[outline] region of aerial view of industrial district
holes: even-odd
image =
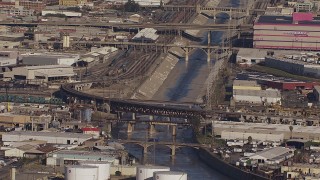
[[[0,180],[320,180],[320,0],[0,0]]]

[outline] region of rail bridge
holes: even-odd
[[[189,147],[199,149],[197,148],[203,147],[207,147],[209,146],[199,144],[197,143],[192,143],[174,142],[168,142],[160,141],[158,142],[154,141],[150,142],[148,141],[130,140],[117,140],[116,142],[120,143],[121,144],[135,144],[141,146],[143,149],[143,153],[146,154],[147,154],[148,150],[149,147],[159,145],[166,146],[171,149],[171,156],[175,156],[176,152],[176,149],[184,147]]]
[[[113,122],[119,123],[126,123],[127,125],[127,132],[129,133],[133,132],[137,123],[144,123],[148,124],[148,128],[149,134],[153,134],[156,131],[155,128],[156,125],[161,125],[170,126],[171,128],[171,130],[172,136],[176,136],[177,130],[177,126],[180,125],[186,126],[190,126],[191,124],[190,122],[186,122],[172,121],[171,118],[168,119],[170,119],[169,121],[159,120],[155,120],[153,115],[150,115],[150,119],[148,120],[146,120],[136,119],[136,115],[134,112],[132,115],[132,119],[113,119],[105,120],[106,124],[107,122],[108,131],[111,132]]]
[[[185,30],[190,29],[201,30],[220,31],[230,29],[230,30],[245,31],[250,31],[254,28],[252,24],[245,24],[234,26],[232,26],[224,24],[209,24],[201,25],[197,24],[181,23],[108,23],[102,22],[98,23],[94,22],[75,22],[77,23],[69,22],[18,22],[6,21],[2,21],[1,20],[0,25],[7,26],[13,26],[32,27],[36,27],[41,25],[46,26],[71,26],[88,27],[107,28],[112,29],[116,28],[123,29],[134,29],[153,28],[159,30]]]

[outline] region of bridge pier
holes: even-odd
[[[122,112],[117,112],[117,118],[119,121],[122,117]]]
[[[177,126],[176,125],[172,125],[172,136],[176,136],[177,135],[176,130]]]
[[[149,118],[150,121],[153,121],[154,120],[154,116],[152,115],[150,115]]]
[[[171,145],[171,156],[175,156],[176,154],[176,149],[175,145]]]
[[[136,113],[132,113],[132,120],[136,120]]]
[[[107,134],[109,135],[111,133],[112,129],[112,122],[107,122],[107,126],[106,124],[107,128]]]
[[[148,149],[148,145],[146,144],[144,144],[143,147],[143,154],[147,154],[148,150],[146,149]]]
[[[212,52],[210,48],[206,49],[205,51],[207,55],[207,62],[211,62],[211,52]]]
[[[183,48],[185,52],[185,61],[188,62],[189,60],[189,56],[190,48],[188,47],[184,47],[186,48]]]
[[[131,122],[128,122],[127,131],[129,133],[133,132],[135,123]]]
[[[155,131],[155,124],[149,123],[149,134],[151,134],[155,133],[156,129]]]

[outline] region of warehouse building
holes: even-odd
[[[25,53],[27,54],[22,54],[21,57],[22,64],[32,66],[52,65],[68,65],[70,66],[79,60],[80,56],[81,55],[76,54],[58,53]]]
[[[281,103],[281,94],[279,90],[273,89],[261,90],[241,89],[234,89],[233,92],[233,98],[235,102],[247,103],[264,104],[269,104],[274,103],[272,104]]]
[[[17,62],[18,54],[16,51],[0,51],[0,67],[12,66],[16,66]]]
[[[81,17],[82,15],[82,13],[78,12],[67,11],[57,10],[42,10],[42,13],[41,11],[42,16],[51,15],[65,15],[67,17]]]
[[[74,144],[79,145],[85,143],[83,142],[92,138],[92,135],[88,135],[79,133],[73,133],[53,132],[44,132],[24,131],[11,131],[13,132],[4,133],[2,136],[2,141],[6,144],[10,144],[10,142],[22,141],[29,140],[37,140],[46,141],[47,143],[58,144]]]
[[[156,34],[157,30],[152,28],[147,28],[143,29],[136,34],[132,39],[132,41],[145,42],[154,42],[158,39],[159,35]]]
[[[309,82],[301,81],[283,77],[277,77],[269,74],[257,72],[240,72],[242,73],[238,73],[236,78],[240,80],[253,80],[257,81],[257,83],[263,86],[265,86],[269,88],[278,89],[283,91],[284,90],[306,89],[309,90],[314,89],[312,88],[320,83],[314,82]]]
[[[259,163],[272,164],[278,164],[294,156],[294,149],[291,149],[283,147],[272,147],[274,148],[267,149],[256,153],[249,157],[251,160],[255,160]]]
[[[69,81],[75,74],[72,67],[71,66],[63,65],[49,65],[45,66],[33,66],[19,67],[13,68],[11,72],[4,72],[4,78],[7,78],[19,80],[29,80],[31,84],[31,82],[49,82],[60,81],[64,80],[65,81]]]
[[[47,165],[56,166],[62,166],[65,164],[72,164],[77,163],[83,161],[101,161],[105,162],[112,163],[116,166],[119,162],[117,158],[117,153],[113,153],[114,151],[112,153],[102,152],[86,151],[66,150],[60,150],[62,151],[57,151],[49,154],[47,158]]]
[[[310,140],[318,142],[320,141],[320,134],[318,126],[314,126],[292,125],[293,129],[292,133],[290,132],[289,125],[285,124],[278,124],[256,123],[240,122],[218,121],[214,121],[214,129],[215,135],[219,136],[223,139],[248,139],[249,135],[255,140],[260,141],[272,141],[276,142],[286,140],[290,138],[292,134],[292,138],[297,139]]]
[[[269,56],[265,58],[265,62],[266,66],[267,66],[285,71],[292,74],[309,76],[316,77],[320,77],[320,65],[315,63],[302,61],[303,60],[297,60],[280,57],[273,57]]]
[[[272,16],[264,15],[259,17],[255,20],[254,27],[254,33],[253,46],[254,48],[281,49],[287,49],[310,50],[320,50],[320,44],[318,44],[320,41],[320,17],[315,17],[310,13],[293,13],[293,16]]]
[[[315,98],[319,103],[320,101],[320,86],[314,86],[313,93],[315,97]]]
[[[233,85],[233,90],[261,90],[261,86],[256,82],[258,81],[248,80],[234,80]]]

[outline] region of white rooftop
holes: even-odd
[[[4,134],[7,135],[11,135],[28,136],[37,136],[54,137],[62,137],[79,138],[90,138],[93,136],[86,134],[77,133],[73,133],[55,132],[44,132],[38,131],[40,132],[30,131],[12,131]]]
[[[237,122],[219,121],[215,121],[214,123],[214,127],[217,128],[237,130],[237,129],[247,131],[249,132],[250,130],[259,131],[269,131],[273,133],[282,132],[290,132],[289,127],[290,125],[283,124],[277,124],[257,123],[251,123]],[[293,126],[293,132],[298,133],[320,134],[319,127],[317,126],[304,126],[296,125],[291,125],[292,126]],[[297,120],[300,118],[296,118]]]
[[[71,68],[71,66],[65,65],[45,65],[41,66],[28,66],[22,67],[28,70],[33,70],[46,69],[46,70],[50,69],[65,68]]]
[[[260,152],[258,152],[255,154],[249,157],[258,156],[260,156],[266,159],[273,159],[277,157],[281,156],[288,153],[292,151],[291,149],[283,147],[276,147],[268,149],[267,149]]]
[[[257,87],[255,86],[260,87],[260,85],[258,85],[256,81],[250,80],[234,80],[233,85],[234,86],[252,86]]]
[[[272,89],[273,90],[255,90],[239,89],[234,89],[233,92],[234,95],[242,95],[251,96],[266,97],[270,97],[281,98],[281,94],[280,91]]]

